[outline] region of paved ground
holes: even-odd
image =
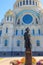
[[[19,59],[19,60],[23,57],[14,57],[10,58],[4,58],[0,60],[0,65],[10,65],[10,61],[14,61],[12,60],[16,59],[14,60]],[[43,59],[43,57],[35,57],[38,62],[40,59]]]

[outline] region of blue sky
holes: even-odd
[[[14,4],[16,0],[0,0],[0,22],[1,20],[4,16],[7,10],[12,9],[13,9],[13,4]],[[42,4],[43,6],[43,0],[40,0]]]

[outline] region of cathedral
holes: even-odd
[[[30,38],[32,46],[32,56],[43,56],[43,11],[40,0],[16,0],[16,1],[13,6],[13,10],[10,10],[10,9],[5,13],[4,17],[1,22],[0,25],[0,57],[4,57],[15,56],[25,56],[25,47],[24,36],[25,30],[28,26],[30,30],[29,34],[30,32],[31,37]]]

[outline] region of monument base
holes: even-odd
[[[26,61],[25,59],[25,65],[32,65],[32,54],[31,49],[26,49],[25,56]]]

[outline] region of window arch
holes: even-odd
[[[18,8],[19,6],[19,1],[18,3]]]
[[[20,20],[19,18],[17,24],[20,24]]]
[[[12,21],[12,16],[10,16],[10,21]]]
[[[8,44],[8,40],[6,38],[5,42],[5,46],[9,45]]]
[[[36,24],[38,24],[38,21],[36,17]]]
[[[34,4],[34,0],[33,1],[33,6]]]
[[[22,31],[21,29],[21,35],[25,34],[24,33],[23,29]]]
[[[30,6],[31,4],[31,0],[30,1]]]
[[[25,5],[25,0],[23,0],[23,5]]]
[[[9,21],[9,16],[7,16],[7,21]]]
[[[20,40],[17,40],[17,46],[20,46]]]
[[[26,5],[28,5],[28,0],[26,0]]]
[[[22,6],[22,1],[20,1],[20,6]]]
[[[36,5],[37,7],[37,3],[36,1]]]
[[[0,30],[0,37],[2,34],[2,30]]]
[[[18,30],[16,30],[16,35],[18,35]]]
[[[8,28],[6,28],[6,33],[8,33]]]
[[[36,42],[38,47],[39,45],[40,47],[40,40],[38,40]]]
[[[35,30],[33,28],[32,33],[34,36],[35,34]]]
[[[38,33],[40,36],[40,29],[38,29]]]

